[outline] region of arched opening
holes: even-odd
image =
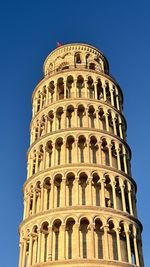
[[[88,97],[94,99],[95,95],[94,94],[94,88],[93,79],[90,77],[88,77],[87,85],[88,93]]]
[[[120,135],[119,124],[119,119],[117,114],[115,118],[116,127],[116,131],[118,136],[121,137]]]
[[[113,86],[113,95],[114,103],[114,107],[117,108],[117,103],[116,98],[117,100],[116,89],[114,85]]]
[[[36,165],[37,157],[36,150],[34,150],[33,153],[33,158],[32,171],[32,175],[34,175],[36,171]]]
[[[67,127],[69,128],[73,127],[73,117],[74,107],[71,105],[67,107],[66,118],[67,116]]]
[[[76,53],[75,56],[75,64],[81,64],[82,63],[81,58],[81,53]]]
[[[58,138],[56,141],[55,145],[56,151],[57,152],[56,155],[57,153],[56,157],[57,155],[56,161],[56,165],[60,165],[62,160],[61,153],[63,143],[63,139],[62,138]]]
[[[32,234],[33,238],[32,249],[32,256],[31,265],[33,265],[37,263],[37,255],[38,249],[37,251],[38,245],[38,227],[36,225],[33,227]]]
[[[49,235],[48,229],[49,225],[48,222],[44,222],[41,227],[41,234],[42,232],[41,240],[42,238],[41,243],[41,261],[46,262],[48,259],[48,233]]]
[[[117,160],[117,155],[115,146],[115,142],[113,140],[111,143],[111,149],[112,163],[112,167],[117,168],[118,167]]]
[[[77,79],[77,97],[83,97],[83,95],[82,90],[84,86],[84,80],[82,76],[78,76]]]
[[[46,210],[48,210],[50,207],[50,197],[51,185],[50,178],[48,177],[44,179],[44,185],[43,183],[44,189],[44,205]]]
[[[95,246],[96,258],[99,259],[103,259],[104,255],[103,257],[103,238],[104,232],[102,228],[103,225],[100,219],[98,217],[95,221]]]
[[[102,108],[100,108],[98,113],[100,126],[99,128],[102,130],[106,130],[106,121],[104,112]]]
[[[93,194],[94,206],[100,206],[100,178],[97,173],[94,173],[93,175],[92,184],[93,190]]]
[[[103,100],[104,99],[103,92],[102,84],[100,79],[98,79],[97,82],[97,96],[98,100]]]
[[[40,203],[41,189],[41,184],[39,180],[36,184],[35,189],[36,193],[35,206],[35,213],[38,213],[40,210]]]
[[[68,259],[72,259],[73,257],[75,247],[76,249],[75,237],[72,235],[74,235],[73,230],[75,224],[75,220],[71,218],[69,218],[66,223],[67,241],[66,239],[67,243],[66,241],[67,244],[66,248],[67,256]]]
[[[57,100],[65,99],[64,98],[64,85],[63,78],[59,78],[57,82]]]
[[[53,258],[53,260],[59,260],[61,255],[60,252],[61,254],[61,248],[63,244],[62,245],[60,236],[61,234],[60,232],[61,222],[59,219],[57,220],[53,223],[53,228],[52,226],[54,236],[53,249],[54,253]]]
[[[128,193],[128,188],[127,181],[124,182],[125,188],[124,190],[125,196],[126,210],[129,214],[130,212],[129,200]]]
[[[90,128],[95,128],[95,120],[96,116],[95,109],[93,106],[90,106],[88,111],[88,115],[90,120]]]
[[[108,110],[108,120],[109,128],[109,132],[113,134],[114,133],[113,124],[112,115],[110,110]]]
[[[63,112],[63,108],[61,107],[59,107],[56,112],[57,126],[57,130],[60,130],[62,127],[62,120]]]
[[[112,260],[118,260],[117,244],[117,241],[115,228],[114,224],[112,220],[109,220],[108,224],[109,228],[108,226],[108,233],[107,231],[108,236],[109,252],[109,258]]]
[[[120,222],[119,226],[120,228],[120,241],[121,251],[121,255],[122,261],[127,262],[128,262],[128,258],[127,243],[126,236],[123,222]]]
[[[42,136],[44,134],[45,128],[45,116],[43,115],[41,119],[40,128],[40,134],[38,135]]]
[[[53,127],[54,115],[52,110],[50,111],[49,111],[48,115],[49,127],[49,131],[52,132],[53,131]]]
[[[42,169],[43,155],[44,154],[43,145],[40,145],[39,149],[38,158],[38,171],[41,171]]]
[[[47,93],[46,86],[43,86],[42,93],[42,108],[45,107],[46,103],[46,97]]]
[[[119,177],[117,177],[115,178],[116,186],[115,185],[116,193],[116,201],[117,209],[122,210],[123,210],[122,200],[121,191],[119,180]]]
[[[53,148],[52,141],[48,141],[46,145],[46,149],[45,147],[47,153],[46,154],[46,167],[51,167],[52,166],[52,162]]]
[[[85,109],[83,105],[79,105],[78,108],[77,112],[78,118],[78,126],[80,127],[84,127],[83,122],[84,112],[85,114]]]
[[[113,206],[113,201],[112,188],[111,181],[108,175],[106,175],[105,178],[105,206],[111,208],[113,208],[114,204]]]
[[[67,194],[68,206],[72,206],[73,204],[74,199],[73,197],[75,194],[75,190],[74,186],[75,176],[73,173],[68,173],[66,179],[67,190]]]
[[[34,140],[35,142],[38,138],[39,134],[39,120],[37,120],[35,125],[34,132]]]
[[[109,158],[109,153],[106,139],[104,138],[103,137],[101,146],[102,158],[102,164],[105,165],[109,166],[110,165]]]
[[[90,63],[89,65],[89,69],[95,70],[96,69],[95,64],[96,63]]]
[[[30,192],[30,196],[29,209],[29,215],[30,217],[33,213],[33,185],[31,185]]]
[[[79,191],[80,195],[81,205],[86,205],[87,198],[86,194],[87,194],[86,190],[87,192],[87,180],[88,178],[86,174],[85,173],[81,173],[79,177]]]
[[[74,80],[72,76],[68,76],[67,78],[66,91],[66,98],[71,98],[72,96],[72,91],[71,93],[72,87]]]
[[[91,156],[91,163],[97,163],[97,154],[98,146],[96,137],[92,136],[90,139],[90,146],[91,154],[90,152]]]
[[[37,111],[38,113],[40,109],[41,99],[41,94],[39,90],[37,98]]]
[[[49,87],[48,88],[50,97],[49,102],[52,103],[53,103],[54,99],[54,92],[55,86],[54,85],[54,81],[52,81],[49,83]]]
[[[110,105],[111,103],[111,96],[110,91],[109,84],[106,80],[105,85],[106,83],[105,91],[106,89],[106,100]]]
[[[132,263],[133,265],[137,265],[136,262],[135,252],[134,243],[133,239],[134,239],[133,225],[130,225],[129,228],[130,233],[129,236],[130,241],[131,255]]]
[[[73,149],[74,137],[73,136],[69,136],[68,135],[66,144],[67,152],[67,163],[72,163],[73,161]]]
[[[88,248],[90,240],[89,241],[89,236],[88,234],[89,230],[88,225],[89,227],[89,222],[86,218],[82,218],[84,219],[81,219],[80,225],[80,229],[81,243],[81,258],[88,258],[88,250],[89,250]]]
[[[60,204],[61,198],[61,190],[62,176],[63,175],[59,174],[55,176],[54,183],[54,194],[55,192],[54,196],[55,198],[54,203],[55,207],[60,207],[61,202]]]
[[[121,170],[124,171],[125,171],[124,161],[123,157],[124,158],[122,145],[120,143],[119,148],[119,154],[120,158]]]
[[[86,140],[84,136],[82,135],[80,136],[79,137],[78,141],[79,155],[79,161],[80,163],[84,163],[85,161],[85,151],[84,153],[85,148],[85,144]]]

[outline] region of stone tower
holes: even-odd
[[[30,127],[31,131],[31,138],[30,147],[27,154],[27,179],[23,187],[24,199],[24,217],[19,229],[20,235],[20,248],[19,267],[44,267],[57,266],[62,267],[67,266],[74,267],[89,266],[93,267],[116,266],[122,267],[143,266],[141,235],[142,226],[137,218],[136,205],[136,184],[132,177],[130,165],[131,151],[126,141],[126,121],[123,114],[123,95],[121,89],[117,83],[109,74],[109,68],[108,61],[100,51],[91,45],[79,43],[62,45],[49,54],[44,63],[44,77],[35,88],[32,98],[33,114]]]

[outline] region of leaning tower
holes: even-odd
[[[69,266],[74,267],[88,266],[93,267],[108,266],[129,267],[138,266],[143,267],[142,247],[141,236],[142,226],[137,217],[136,204],[136,184],[132,177],[130,164],[131,156],[131,151],[126,141],[126,121],[123,114],[123,95],[121,89],[115,80],[109,74],[109,65],[107,60],[97,48],[87,44],[74,43],[60,46],[49,54],[44,63],[44,77],[38,84],[33,92],[32,101],[33,110],[30,128],[31,133],[30,146],[27,153],[27,179],[23,187],[24,199],[24,217],[19,229],[20,235],[20,246],[19,267],[48,267],[52,266],[59,267]]]

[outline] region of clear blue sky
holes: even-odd
[[[29,125],[31,117],[31,95],[34,88],[43,75],[42,71],[44,59],[52,49],[56,48],[56,42],[59,41],[63,43],[72,42],[87,42],[92,44],[99,48],[105,55],[109,61],[111,74],[116,78],[123,91],[125,100],[124,107],[124,111],[128,124],[128,142],[132,150],[132,168],[133,176],[137,183],[138,187],[138,215],[144,226],[143,237],[143,248],[146,267],[150,267],[150,233],[149,229],[150,225],[150,195],[149,191],[150,185],[150,174],[149,170],[150,164],[150,85],[149,80],[150,66],[150,5],[149,1],[127,0],[101,1],[103,0],[80,0],[72,1],[70,0],[58,1],[49,0],[41,1],[37,0],[15,1],[1,1],[0,10],[0,81],[1,101],[0,105],[1,123],[0,137],[1,145],[0,161],[1,165],[0,194],[0,212],[2,215],[0,221],[0,265],[4,267],[16,267],[18,263],[18,246],[19,242],[18,231],[18,226],[22,219],[23,209],[23,201],[21,189],[26,178],[26,152],[29,146]]]

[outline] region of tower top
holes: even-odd
[[[73,43],[69,44],[65,44],[58,47],[51,52],[47,57],[44,63],[43,72],[44,70],[44,77],[53,71],[69,69],[69,68],[76,67],[84,66],[88,68],[94,69],[107,74],[109,73],[109,64],[106,58],[100,50],[89,44],[81,43]]]

